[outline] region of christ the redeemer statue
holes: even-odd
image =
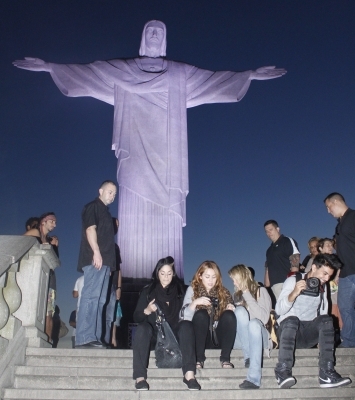
[[[223,103],[240,101],[246,93],[252,79],[263,80],[277,78],[285,74],[286,70],[268,67],[242,72],[204,70],[188,64],[166,60],[166,27],[163,22],[154,20],[146,24],[143,31],[139,57],[131,59],[115,59],[107,61],[98,61],[88,64],[59,64],[49,63],[37,58],[27,58],[12,63],[17,67],[33,71],[48,71],[62,93],[71,97],[90,96],[114,106],[113,149],[118,160],[117,175],[119,186],[118,216],[120,223],[118,243],[122,251],[124,277],[149,278],[158,260],[169,255],[174,257],[177,274],[183,278],[183,250],[182,229],[186,224],[186,197],[188,193],[188,153],[186,108],[209,103]]]

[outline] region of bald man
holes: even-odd
[[[339,193],[333,192],[326,197],[324,201],[328,212],[339,221],[335,230],[335,234],[337,253],[343,265],[339,276],[338,293],[338,305],[343,322],[341,333],[342,344],[338,347],[355,347],[355,210],[350,209],[347,205],[343,196]]]

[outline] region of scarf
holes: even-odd
[[[211,289],[209,293],[207,291],[203,284],[199,284],[199,285],[197,289],[197,293],[194,293],[194,299],[201,297],[211,297],[215,298],[220,299],[218,292],[215,287]],[[226,299],[227,303],[225,304],[233,304],[233,300],[231,295],[229,291],[225,288],[223,286],[222,291],[222,295],[221,297]],[[220,301],[218,301],[218,307],[215,307],[214,312],[214,321],[218,321],[220,316],[224,310],[225,309],[221,310],[220,305]],[[195,307],[197,308],[195,309],[206,309],[209,315],[211,315],[213,305],[206,306],[204,305],[199,305]]]
[[[153,290],[150,295],[150,299],[154,299],[161,309],[164,314],[167,321],[173,329],[177,324],[179,320],[179,313],[181,306],[178,296],[178,288],[176,282],[172,281],[167,287],[163,288],[159,282]]]

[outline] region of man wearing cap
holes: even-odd
[[[58,246],[59,242],[57,236],[49,236],[49,234],[56,226],[56,217],[54,212],[49,212],[42,214],[39,218],[38,228],[35,227],[26,231],[25,235],[32,236],[36,237],[40,244],[51,244],[54,251],[59,258]],[[56,286],[56,278],[54,270],[50,270],[47,309],[45,329],[45,333],[47,334],[50,341],[51,341],[53,322],[52,318],[55,310]]]

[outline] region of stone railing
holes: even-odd
[[[0,388],[11,385],[13,378],[13,366],[24,362],[26,347],[50,347],[45,330],[45,323],[47,300],[49,273],[50,269],[54,270],[60,263],[50,244],[40,245],[35,238],[28,236],[0,236]]]

